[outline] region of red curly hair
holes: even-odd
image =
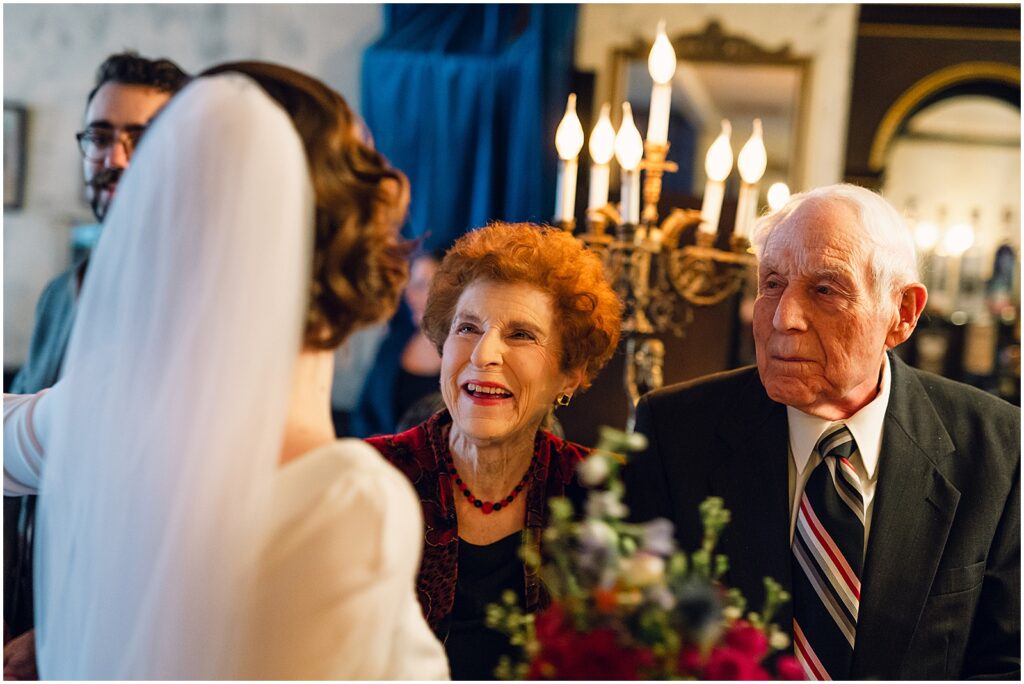
[[[580,389],[586,389],[613,354],[620,336],[622,304],[607,281],[600,259],[569,234],[554,228],[527,223],[496,223],[463,235],[446,254],[433,280],[422,322],[423,331],[440,352],[448,336],[458,300],[465,288],[479,279],[502,283],[525,283],[536,287],[551,296],[562,349],[561,368],[565,372],[583,368],[584,374]]]

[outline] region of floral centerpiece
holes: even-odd
[[[535,614],[525,614],[517,604],[515,594],[507,591],[501,604],[488,606],[487,625],[508,635],[512,643],[522,648],[522,658],[517,661],[503,657],[495,673],[501,679],[618,680],[641,679],[770,679],[803,679],[801,667],[793,657],[778,653],[789,646],[789,636],[771,621],[775,612],[790,597],[772,578],[765,578],[766,600],[760,612],[750,612],[738,590],[725,588],[719,580],[729,567],[726,556],[714,553],[718,537],[731,518],[721,499],[709,497],[699,508],[705,530],[701,548],[688,554],[676,548],[672,523],[662,518],[643,524],[628,524],[622,497],[624,488],[619,472],[626,453],[646,448],[644,436],[602,428],[599,445],[579,467],[579,479],[589,490],[584,513],[578,517],[567,498],[550,501],[551,519],[542,539],[543,561],[524,543],[524,560],[538,569],[552,600],[549,606]]]

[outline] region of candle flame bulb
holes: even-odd
[[[708,179],[717,182],[724,182],[732,169],[733,161],[733,154],[729,140],[731,133],[731,125],[728,120],[723,119],[721,123],[721,133],[709,148],[705,160],[705,169]]]
[[[582,125],[576,112],[576,94],[569,94],[565,113],[556,131],[555,142],[559,157],[564,160],[571,160],[576,158],[583,146],[584,136]]]
[[[614,154],[614,149],[616,134],[610,120],[610,105],[606,102],[602,107],[598,121],[591,134],[589,145],[589,153],[594,164],[608,164]]]
[[[932,222],[926,221],[921,221],[916,224],[914,228],[915,241],[919,249],[926,252],[934,249],[939,240],[940,232],[938,225]]]
[[[675,52],[668,38],[665,30],[666,24],[664,20],[660,20],[657,29],[657,36],[648,57],[648,66],[650,74],[655,83],[664,84],[669,83],[674,75],[677,64]]]
[[[743,181],[749,184],[756,184],[764,174],[767,163],[767,155],[763,140],[762,124],[760,119],[755,119],[753,123],[753,133],[741,150],[738,159],[738,168]]]
[[[643,155],[643,139],[633,120],[630,104],[626,101],[623,105],[623,117],[621,126],[615,138],[615,157],[624,171],[633,171],[638,167]]]
[[[975,232],[972,226],[967,223],[958,223],[949,227],[943,240],[944,246],[944,250],[949,256],[958,257],[965,253],[974,244],[975,238]]]
[[[778,182],[771,185],[767,192],[767,200],[771,211],[776,211],[784,205],[791,195],[789,187],[784,182]]]

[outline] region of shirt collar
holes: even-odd
[[[859,454],[869,480],[875,480],[881,444],[883,426],[891,389],[891,373],[888,355],[885,353],[879,391],[875,398],[856,413],[843,421],[850,430],[857,444]],[[808,463],[818,440],[828,427],[835,422],[810,415],[787,405],[787,417],[789,429],[791,451],[798,475],[802,474]]]

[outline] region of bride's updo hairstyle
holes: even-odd
[[[303,143],[315,194],[315,238],[310,299],[303,339],[308,348],[334,349],[358,327],[389,318],[394,312],[408,276],[408,259],[413,244],[400,239],[399,230],[409,204],[408,179],[373,148],[368,133],[340,95],[320,81],[281,65],[251,61],[222,64],[208,69],[201,76],[236,71],[254,80],[288,113]]]

